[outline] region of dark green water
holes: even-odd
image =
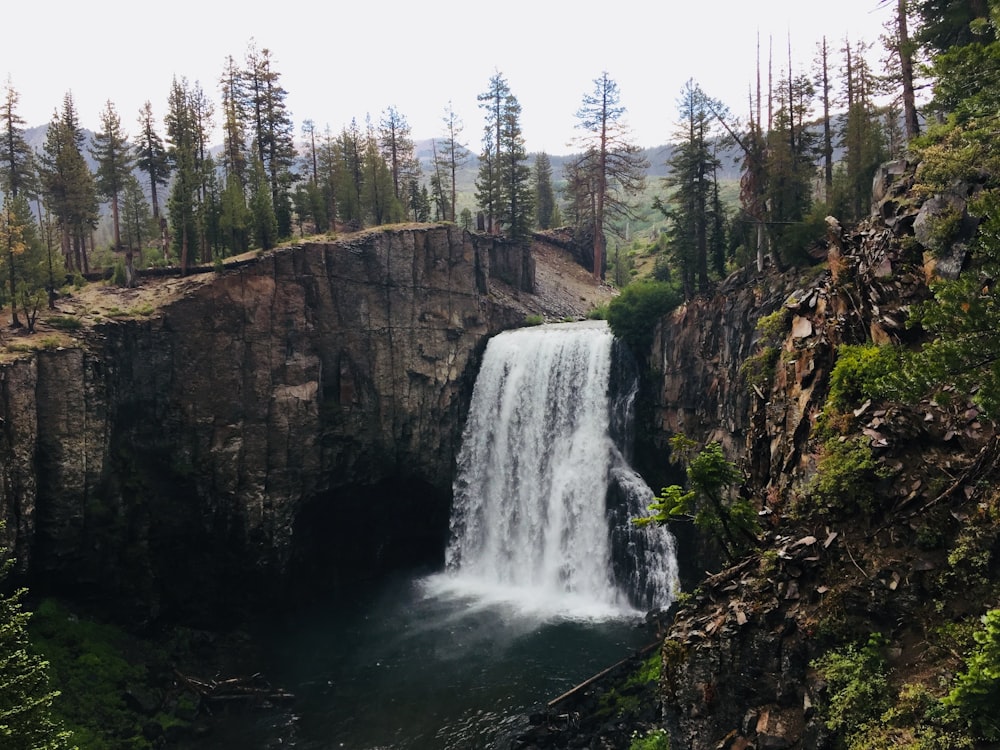
[[[465,750],[507,747],[507,740],[523,728],[527,713],[652,640],[636,613],[593,612],[561,602],[522,601],[461,593],[440,578],[399,577],[367,593],[300,612],[260,630],[268,655],[267,675],[271,682],[294,692],[297,700],[286,709],[233,716],[211,737],[210,746],[222,750],[275,748],[376,750]]]

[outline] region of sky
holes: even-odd
[[[484,120],[476,98],[499,71],[522,107],[521,124],[528,152],[572,153],[572,140],[580,135],[575,114],[604,71],[617,83],[634,143],[650,148],[669,141],[676,126],[678,97],[689,79],[744,120],[756,71],[758,40],[766,83],[768,48],[773,47],[775,79],[787,65],[789,39],[795,73],[808,71],[822,37],[836,50],[845,40],[876,42],[892,12],[881,0],[794,0],[686,2],[675,0],[612,0],[582,3],[563,0],[507,0],[491,3],[462,0],[385,0],[361,3],[263,2],[223,3],[218,0],[174,0],[154,5],[112,0],[95,3],[53,0],[41,7],[24,1],[9,3],[4,12],[5,39],[0,47],[0,86],[9,81],[19,96],[18,112],[30,127],[47,123],[70,91],[84,128],[99,129],[100,114],[111,100],[128,134],[136,133],[139,110],[147,99],[161,124],[173,77],[197,84],[218,103],[218,82],[227,56],[241,63],[250,44],[270,50],[298,134],[305,119],[337,134],[353,117],[362,125],[369,114],[375,123],[390,105],[407,119],[413,139],[442,138],[444,113],[449,102],[464,125],[460,139],[473,151],[480,150]]]

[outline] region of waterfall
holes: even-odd
[[[628,465],[622,445],[616,444],[614,426],[629,421],[619,412],[631,410],[635,391],[634,378],[629,379],[631,392],[611,394],[614,337],[604,322],[538,326],[499,334],[489,341],[475,386],[458,459],[450,542],[446,552],[446,578],[478,596],[504,599],[558,613],[581,613],[586,616],[615,615],[665,607],[672,601],[676,577],[673,539],[665,528],[634,526],[629,518],[645,514],[654,494]]]

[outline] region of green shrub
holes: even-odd
[[[812,666],[819,672],[827,683],[827,698],[821,709],[821,715],[828,729],[848,736],[856,732],[866,724],[879,718],[890,707],[890,695],[888,685],[887,666],[880,652],[885,639],[879,634],[870,634],[867,644],[860,648],[850,645],[826,653],[813,662]]]
[[[975,647],[966,658],[966,670],[958,674],[951,691],[941,700],[945,707],[955,709],[959,716],[978,737],[989,742],[1000,741],[1000,714],[996,711],[1000,703],[1000,609],[992,609],[982,617],[982,628],[974,633]]]
[[[678,306],[683,299],[674,284],[652,280],[641,280],[628,285],[622,292],[609,303],[608,308],[607,319],[614,335],[624,342],[638,355],[648,351],[652,343],[654,329],[659,320]]]
[[[52,327],[62,330],[77,330],[83,325],[79,318],[70,316],[59,315],[48,318],[46,322]]]
[[[826,441],[817,468],[817,473],[810,485],[807,493],[821,512],[840,511],[846,513],[853,513],[858,511],[869,512],[873,511],[876,485],[886,474],[886,469],[874,459],[867,437],[855,437],[847,439],[832,438]]]
[[[121,260],[117,260],[114,265],[111,279],[111,283],[115,286],[124,287],[127,283],[127,278],[124,264]]]
[[[748,389],[756,387],[764,391],[769,389],[776,373],[776,368],[781,350],[773,346],[766,346],[759,352],[743,361],[740,366],[740,373],[746,382]]]
[[[542,325],[544,322],[544,317],[538,314],[532,314],[526,316],[524,320],[523,325],[527,327],[534,326]]]
[[[869,398],[877,400],[888,397],[892,390],[891,380],[900,372],[901,354],[895,347],[871,345],[843,345],[838,347],[836,363],[831,373],[828,403],[838,410],[853,409]]]
[[[141,718],[125,705],[124,695],[127,684],[143,682],[146,668],[131,663],[123,656],[121,632],[115,628],[77,617],[53,600],[45,600],[38,607],[30,623],[33,640],[48,662],[57,683],[62,691],[52,706],[55,712],[72,733],[74,743],[82,750],[122,746],[110,743],[128,739],[133,747],[149,747],[141,733]]]
[[[790,330],[792,315],[791,311],[786,307],[783,306],[767,315],[762,316],[757,322],[755,327],[761,334],[764,340],[771,344],[774,344],[781,340]]]
[[[647,731],[644,735],[633,733],[628,750],[670,750],[670,740],[666,730],[661,728]]]
[[[608,316],[608,304],[604,303],[596,306],[588,310],[585,317],[592,320],[606,320]]]

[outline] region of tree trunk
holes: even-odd
[[[906,13],[907,9],[907,0],[898,0],[897,11],[898,38],[897,42],[900,60],[903,95],[904,119],[907,138],[912,139],[919,135],[919,121],[916,108],[913,75],[913,59],[911,45],[908,34]]]

